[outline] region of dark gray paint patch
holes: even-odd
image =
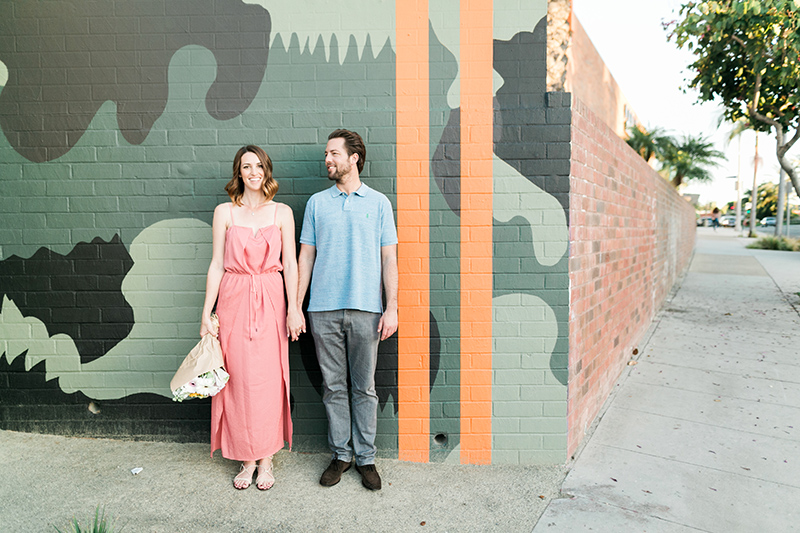
[[[0,263],[0,308],[3,294],[12,300],[23,316],[32,316],[44,323],[50,336],[62,333],[72,337],[83,365],[104,355],[130,333],[134,322],[133,311],[121,291],[121,284],[134,263],[119,237],[115,235],[108,243],[97,237],[89,243],[79,243],[65,256],[42,247],[30,258],[24,259],[14,255]]]
[[[508,41],[494,40],[494,69],[504,78],[504,84],[497,92],[495,104],[495,125],[500,126],[501,138],[495,142],[495,154],[537,186],[555,197],[568,215],[569,203],[569,180],[570,164],[569,153],[563,158],[555,158],[548,155],[548,146],[555,145],[550,148],[550,152],[570,142],[570,100],[561,93],[546,94],[546,19],[542,19],[533,32],[520,32]]]
[[[118,124],[125,139],[132,144],[142,143],[165,108],[168,94],[167,67],[174,53],[186,45],[201,45],[213,53],[218,64],[217,76],[206,96],[206,107],[210,115],[225,121],[242,113],[257,94],[266,70],[271,22],[268,12],[260,6],[245,4],[239,0],[151,0],[147,2],[124,0],[93,2],[74,0],[55,2],[14,0],[0,3],[0,59],[8,68],[8,81],[0,96],[0,124],[11,145],[28,160],[37,162],[50,161],[68,152],[79,140],[102,104],[108,100],[116,102]]]

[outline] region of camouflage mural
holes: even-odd
[[[365,0],[340,18],[340,4],[327,1],[152,0],[141,2],[68,0],[57,4],[11,0],[0,3],[0,206],[0,426],[25,431],[202,441],[208,438],[209,402],[172,403],[168,381],[197,338],[209,259],[213,207],[228,199],[223,191],[237,147],[257,143],[273,157],[280,200],[292,206],[299,229],[307,197],[329,185],[321,162],[328,132],[342,126],[362,132],[369,150],[363,180],[395,201],[397,174],[395,163],[395,2]],[[527,12],[507,0],[494,2],[494,286],[493,290],[494,462],[560,462],[566,451],[566,384],[568,321],[568,233],[569,155],[538,153],[544,146],[569,145],[569,127],[552,114],[569,108],[545,109],[546,1],[536,1]],[[458,461],[459,358],[458,279],[460,195],[459,25],[457,1],[430,1],[430,364],[432,461]],[[292,403],[296,449],[325,449],[326,425],[313,344],[309,336],[291,346]],[[381,345],[379,361],[379,449],[397,454],[397,341],[395,337]]]

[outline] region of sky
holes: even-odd
[[[681,0],[573,0],[574,15],[578,18],[635,112],[646,128],[659,127],[667,130],[673,135],[704,135],[715,143],[717,149],[725,153],[727,160],[709,171],[714,177],[713,182],[689,184],[682,192],[686,194],[700,194],[700,203],[716,202],[717,206],[736,199],[735,182],[741,154],[740,173],[744,190],[752,189],[755,134],[749,131],[741,135],[741,152],[738,140],[727,141],[732,127],[729,122],[717,126],[722,113],[721,107],[712,103],[697,104],[697,92],[688,89],[688,81],[693,75],[688,67],[693,61],[693,56],[686,50],[679,50],[674,42],[667,40],[668,32],[662,28],[662,22],[676,19]],[[779,167],[775,153],[774,134],[761,133],[758,137],[759,162],[757,175],[759,184],[767,181],[778,182]],[[800,156],[796,146],[789,154],[791,160]]]

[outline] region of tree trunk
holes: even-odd
[[[774,236],[778,237],[781,235],[783,223],[784,201],[786,185],[785,172],[781,167],[779,177],[778,195],[776,211],[776,223],[774,232]]]
[[[742,210],[741,206],[742,198],[741,162],[741,161],[741,134],[738,135],[737,162],[736,186],[737,196],[735,210],[735,231],[740,237],[742,230]]]
[[[782,127],[776,127],[776,138],[777,142],[776,147],[776,153],[780,166],[787,174],[796,192],[800,197],[800,178],[795,171],[795,170],[786,157],[787,152],[792,146],[797,138],[797,134],[789,143],[785,142],[785,133]]]
[[[753,186],[751,194],[751,202],[750,225],[748,236],[752,238],[757,237],[755,230],[757,205],[758,201],[757,171],[758,165],[758,132],[756,132],[755,141],[754,171],[753,178]]]

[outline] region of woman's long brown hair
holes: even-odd
[[[264,170],[264,180],[262,183],[262,190],[266,197],[267,201],[271,200],[277,192],[279,187],[277,181],[272,177],[273,167],[271,159],[267,153],[260,147],[253,145],[248,145],[240,148],[237,152],[234,159],[232,167],[232,178],[225,187],[226,191],[234,204],[238,206],[242,204],[241,200],[243,196],[245,188],[241,175],[241,162],[242,158],[245,153],[253,153],[258,157]]]

